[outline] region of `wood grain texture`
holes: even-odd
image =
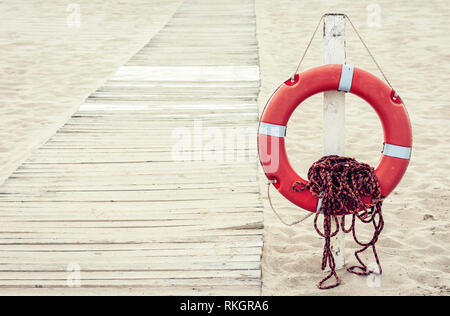
[[[16,170],[0,189],[0,295],[14,294],[53,295],[125,294],[182,295],[259,295],[261,290],[261,266],[263,215],[257,179],[256,130],[258,122],[257,99],[259,88],[259,72],[253,0],[185,0],[167,25],[140,51],[85,101],[65,125]],[[188,159],[174,160],[173,150],[177,140],[173,133],[178,129],[186,131],[194,144],[197,139],[215,131],[224,131],[224,137],[245,137],[242,147],[209,148],[194,146],[184,151]],[[73,277],[73,266],[80,266],[80,287],[70,287],[67,280]]]

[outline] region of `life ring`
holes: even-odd
[[[384,145],[381,161],[374,171],[380,183],[382,197],[387,197],[401,180],[408,166],[412,148],[412,130],[406,109],[402,101],[388,85],[370,73],[349,65],[339,65],[331,64],[314,68],[297,75],[280,86],[268,102],[261,117],[258,136],[258,148],[260,160],[265,173],[268,178],[282,195],[294,204],[308,211],[315,212],[320,208],[321,201],[306,190],[298,192],[293,190],[294,182],[308,183],[297,174],[289,163],[285,147],[286,126],[294,110],[306,99],[318,93],[333,90],[349,92],[360,97],[370,104],[376,112],[381,121],[384,134]]]

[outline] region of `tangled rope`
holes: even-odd
[[[322,205],[315,215],[314,226],[319,235],[325,239],[322,263],[322,271],[329,265],[331,272],[318,285],[319,289],[330,289],[340,285],[341,281],[336,272],[336,266],[331,247],[331,238],[336,236],[341,228],[346,234],[351,232],[356,243],[363,248],[355,252],[355,256],[360,265],[346,268],[348,272],[360,275],[369,275],[373,273],[383,273],[375,245],[384,227],[384,222],[381,208],[383,200],[379,183],[374,173],[374,169],[367,164],[361,163],[352,158],[336,156],[325,156],[313,164],[308,172],[308,183],[294,182],[293,189],[298,192],[308,189],[313,195],[322,200]],[[356,235],[356,218],[363,223],[372,223],[374,227],[374,233],[372,239],[366,243],[360,241]],[[360,258],[360,254],[371,247],[378,267],[378,271],[370,271]],[[323,232],[318,228],[318,221],[320,213],[324,213]],[[352,215],[352,223],[348,230],[345,226],[345,215]],[[324,283],[333,277],[337,280],[334,284],[325,286]],[[363,200],[371,196],[371,202],[367,204]],[[332,231],[332,221],[336,222],[336,230]],[[339,222],[338,215],[344,215]]]

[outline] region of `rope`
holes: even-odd
[[[346,233],[351,232],[356,243],[363,248],[355,252],[355,256],[360,265],[347,268],[348,272],[360,275],[368,275],[375,272],[369,270],[358,255],[371,247],[378,266],[378,273],[383,273],[375,245],[384,227],[384,222],[381,208],[383,199],[379,183],[374,173],[374,169],[366,164],[357,162],[354,158],[335,156],[325,156],[313,164],[308,172],[309,183],[294,182],[293,187],[295,191],[309,190],[315,197],[323,199],[321,208],[315,213],[314,226],[318,234],[325,239],[322,263],[322,270],[329,266],[331,271],[318,285],[319,289],[330,289],[340,285],[341,281],[336,272],[336,266],[333,254],[331,250],[331,238],[335,237],[341,229]],[[372,239],[366,243],[362,242],[357,238],[356,229],[356,219],[364,223],[371,223],[374,227],[374,233]],[[339,222],[338,215],[348,215],[352,216],[352,223],[349,228],[345,228],[345,216]],[[318,221],[320,213],[324,213],[323,232],[319,229]],[[372,201],[367,205],[362,198],[372,196]],[[335,278],[335,283],[330,285],[323,284],[333,277]],[[333,233],[331,227],[334,220],[336,224],[336,229]]]
[[[269,203],[272,210],[276,216],[277,216],[281,223],[282,223],[286,226],[290,227],[298,224],[301,223],[313,215],[315,213],[311,213],[298,220],[294,222],[290,223],[285,222],[279,214],[275,209],[272,202],[270,194],[270,188],[272,183],[276,183],[274,182],[268,182],[268,187],[267,194]]]
[[[363,45],[374,63],[382,75],[384,79],[389,86],[394,92],[394,98],[397,98],[398,96],[384,72],[367,45],[356,27],[351,20],[347,14],[343,14],[344,18],[348,20],[352,28]],[[324,19],[328,14],[321,15],[321,17],[305,50],[299,62],[295,71],[290,78],[293,83],[295,80],[295,75],[298,73],[302,63],[314,39],[321,24]]]

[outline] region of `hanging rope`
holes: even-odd
[[[383,200],[378,180],[374,173],[374,169],[366,164],[357,162],[354,158],[335,156],[325,156],[313,164],[308,172],[308,183],[294,182],[293,189],[298,192],[308,190],[315,196],[322,199],[322,205],[315,215],[314,226],[318,234],[325,239],[322,263],[322,270],[326,270],[327,264],[331,271],[317,286],[321,289],[330,289],[340,285],[341,281],[336,272],[336,266],[331,247],[331,238],[335,237],[341,229],[346,233],[352,233],[355,241],[362,249],[355,251],[355,256],[360,265],[347,268],[348,272],[360,275],[368,275],[376,272],[368,269],[358,255],[371,247],[378,266],[376,273],[382,273],[381,267],[375,245],[384,227],[384,222],[381,208]],[[366,243],[362,242],[357,238],[356,229],[356,219],[364,223],[371,223],[374,227],[374,233],[372,239]],[[352,216],[352,223],[349,228],[345,228],[345,216],[339,222],[338,215],[346,215]],[[323,225],[323,233],[319,228],[318,222],[320,214],[324,214]],[[333,277],[337,280],[333,284],[325,287],[324,283]],[[362,198],[372,196],[371,204],[366,204]],[[332,221],[336,222],[336,229],[332,232]]]
[[[323,237],[325,241],[322,264],[322,271],[329,265],[331,272],[317,285],[321,289],[330,289],[340,285],[341,281],[336,272],[336,266],[333,254],[331,250],[331,239],[339,233],[341,229],[346,233],[351,232],[356,243],[363,248],[355,252],[355,256],[360,265],[347,268],[348,272],[360,275],[368,275],[372,273],[382,273],[381,267],[375,245],[384,227],[384,222],[381,208],[383,199],[378,181],[374,173],[374,169],[367,164],[359,163],[355,159],[336,156],[326,156],[313,164],[308,173],[309,184],[297,182],[293,184],[293,189],[299,192],[307,189],[315,196],[322,199],[322,207],[315,213],[314,226],[319,235]],[[374,233],[372,239],[367,243],[361,242],[356,235],[356,219],[364,223],[371,223],[374,227]],[[394,97],[398,97],[390,82],[356,27],[347,15],[342,14],[347,20],[385,80],[394,92]],[[370,271],[358,255],[370,248],[372,249],[379,271]],[[291,77],[291,81],[295,81],[295,76],[299,71],[301,66],[326,14],[321,17],[295,70]],[[268,183],[268,195],[270,205],[273,211],[283,224],[290,226],[303,222],[308,216],[290,224],[286,223],[275,210],[270,199],[270,183]],[[339,222],[338,215],[346,215],[352,216],[352,224],[347,230],[345,227],[345,216]],[[321,213],[324,213],[323,232],[319,229],[318,220]],[[361,198],[372,195],[372,200],[370,204],[365,204]],[[337,280],[334,284],[326,286],[323,284],[333,277]],[[333,220],[336,224],[336,230],[332,232],[332,226]]]
[[[277,217],[280,221],[282,223],[286,226],[289,227],[291,227],[298,224],[303,222],[307,219],[313,215],[313,213],[306,215],[300,219],[291,223],[288,223],[285,221],[283,219],[275,209],[272,202],[270,194],[270,188],[272,183],[275,183],[275,181],[270,181],[266,184],[268,185],[267,194],[269,203],[271,208],[273,212]]]

